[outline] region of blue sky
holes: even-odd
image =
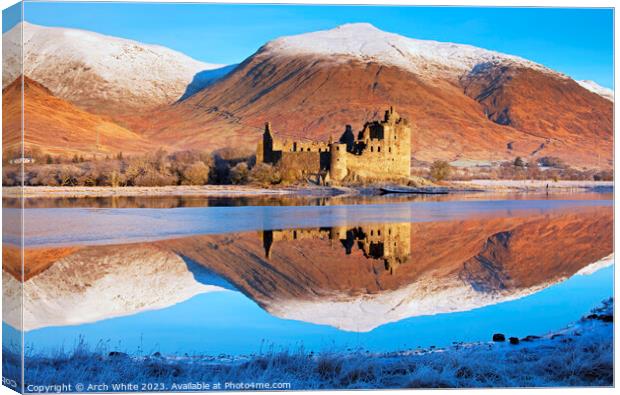
[[[173,4],[109,3],[48,3],[32,2],[25,5],[25,20],[42,25],[79,28],[169,47],[206,62],[228,64],[241,62],[267,41],[281,36],[331,28],[344,23],[357,22],[369,22],[381,29],[415,38],[464,43],[521,56],[540,63],[578,79],[591,79],[604,86],[613,87],[613,9],[436,7],[330,6]]]

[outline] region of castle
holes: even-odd
[[[381,121],[367,122],[356,137],[349,124],[338,142],[330,142],[280,140],[274,137],[270,123],[266,123],[262,140],[257,145],[257,163],[267,163],[273,165],[279,165],[283,168],[303,176],[317,175],[322,182],[333,182],[337,183],[346,179],[351,181],[362,179],[387,180],[410,177],[411,159],[411,131],[407,120],[401,117],[391,106]]]
[[[356,245],[366,259],[383,260],[384,267],[390,274],[394,274],[399,266],[409,261],[411,252],[411,223],[405,223],[372,224],[352,227],[342,226],[315,228],[276,230],[265,230],[260,233],[266,258],[270,260],[272,253],[272,247],[274,243],[284,241],[299,241],[316,239],[327,240],[340,243],[348,256]]]

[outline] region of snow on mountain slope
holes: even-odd
[[[385,32],[367,23],[343,24],[333,29],[280,38],[266,44],[262,49],[269,54],[306,55],[321,55],[325,56],[342,55],[346,58],[354,58],[365,62],[372,61],[401,67],[419,75],[454,74],[459,75],[470,70],[480,63],[509,63],[559,74],[538,64],[516,56],[508,55],[468,45],[413,39],[396,34]]]
[[[203,63],[178,52],[161,46],[144,44],[134,41],[81,30],[40,26],[23,22],[24,57],[24,74],[47,87],[56,95],[82,107],[97,112],[129,112],[174,102],[182,95],[196,74],[202,71],[221,67],[221,65]],[[3,88],[21,74],[18,65],[21,23],[3,35],[3,43],[13,49],[5,53],[5,64],[9,69],[3,73]]]
[[[588,90],[601,96],[613,102],[614,102],[614,94],[613,90],[602,86],[593,81],[589,80],[578,80],[577,83]]]

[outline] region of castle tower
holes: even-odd
[[[348,172],[347,167],[347,145],[343,143],[332,143],[330,146],[330,167],[329,171],[331,180],[336,182],[343,180],[346,176]]]
[[[384,121],[381,123],[384,133],[384,139],[390,158],[388,158],[390,166],[390,170],[393,176],[402,177],[409,177],[411,164],[411,130],[407,120],[399,115],[392,106],[385,113]]]
[[[411,173],[411,130],[407,120],[399,117],[395,123],[395,134],[398,138],[394,143],[398,155],[397,164],[397,173],[404,177],[409,177]]]
[[[257,149],[257,162],[260,163],[262,162],[267,163],[273,163],[274,160],[273,155],[273,149],[274,139],[272,131],[271,125],[268,121],[265,125],[264,132],[262,138],[262,142],[259,142]]]

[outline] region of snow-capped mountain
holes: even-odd
[[[202,71],[221,67],[221,65],[203,63],[176,51],[157,45],[149,45],[134,41],[76,29],[39,26],[24,22],[3,34],[3,43],[7,49],[4,53],[5,71],[3,75],[3,87],[7,86],[21,74],[19,58],[20,31],[23,26],[24,60],[24,74],[47,87],[53,94],[91,111],[105,113],[131,112],[174,102],[181,97],[196,74]]]
[[[540,156],[557,156],[578,167],[612,167],[613,135],[612,120],[613,106],[609,92],[591,83],[577,82],[567,76],[525,59],[467,45],[420,40],[382,31],[369,24],[348,24],[329,30],[279,38],[265,44],[254,54],[239,64],[224,67],[202,63],[166,48],[74,29],[42,27],[24,23],[25,75],[42,84],[58,97],[89,111],[106,115],[157,144],[173,150],[192,148],[210,150],[232,145],[253,149],[265,122],[270,120],[277,133],[298,138],[323,139],[339,135],[347,124],[359,131],[365,122],[380,118],[388,106],[393,106],[412,123],[412,156],[427,163],[438,159],[480,162],[513,160],[517,155],[534,162]],[[3,87],[13,81],[20,73],[19,62],[20,25],[5,34]]]
[[[577,80],[576,82],[583,87],[613,102],[614,102],[614,92],[610,89],[602,86],[593,81],[589,80]]]
[[[381,117],[386,108],[393,106],[412,123],[412,156],[422,161],[467,159],[473,161],[513,160],[517,156],[536,161],[539,156],[558,156],[578,166],[611,166],[612,140],[612,103],[586,89],[567,76],[525,59],[467,45],[413,39],[382,31],[368,24],[349,24],[329,30],[279,38],[264,45],[229,74],[183,101],[151,116],[144,133],[154,139],[181,147],[219,148],[230,144],[232,138],[239,145],[254,148],[264,122],[270,121],[276,132],[291,137],[327,140],[330,135],[338,137],[347,124],[360,131],[364,123]]]
[[[339,26],[333,29],[279,38],[268,43],[261,49],[265,56],[329,56],[335,61],[344,61],[352,59],[365,62],[373,62],[400,67],[420,76],[452,75],[457,77],[471,70],[480,63],[513,64],[530,68],[535,68],[558,74],[540,65],[522,58],[467,45],[414,39],[383,31],[367,23],[353,23]]]

